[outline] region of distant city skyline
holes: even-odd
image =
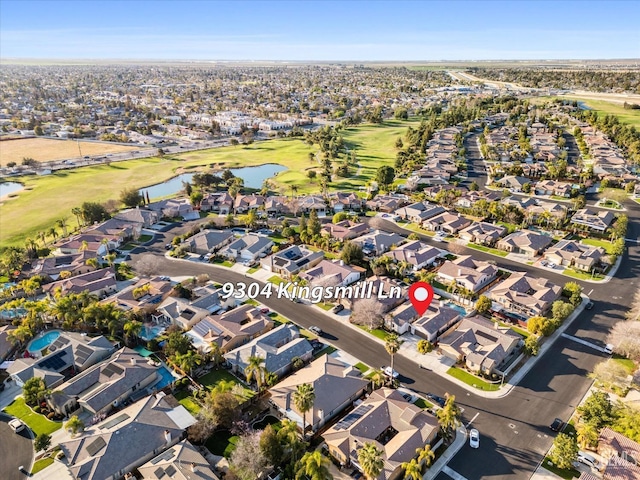
[[[162,60],[293,61],[382,61],[612,59],[640,58],[640,2],[636,1],[492,1],[407,1],[392,2],[384,1],[259,1],[249,2],[181,1],[56,1],[0,0],[0,54],[1,58]]]

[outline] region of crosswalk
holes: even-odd
[[[445,466],[442,471],[450,477],[455,480],[467,480],[466,478],[455,471],[448,466]]]
[[[561,336],[568,339],[589,347],[594,349],[600,352],[604,352],[604,348],[600,346],[585,340],[581,339],[577,337],[562,333]]]

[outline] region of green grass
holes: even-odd
[[[251,268],[247,271],[248,274],[252,274],[255,273],[260,270],[260,266],[255,267]]]
[[[623,366],[627,371],[629,375],[634,374],[632,373],[636,370],[636,366],[633,360],[623,357],[617,354],[613,354],[613,360]]]
[[[206,448],[212,453],[216,455],[221,455],[228,459],[235,448],[239,438],[238,436],[231,436],[228,430],[219,430],[214,433],[207,441],[205,444]]]
[[[386,339],[389,334],[390,333],[385,330],[381,329],[370,329],[364,326],[358,325],[359,328],[376,337],[382,340],[386,340]]]
[[[281,324],[289,323],[290,321],[285,317],[275,312],[271,312],[269,315],[274,322]]]
[[[427,401],[422,398],[419,398],[413,403],[420,408],[424,409],[428,409],[434,407],[432,406],[434,405]]]
[[[137,239],[138,243],[145,243],[151,240],[154,237],[151,235],[143,234]]]
[[[245,302],[244,303],[249,305],[258,306],[259,304],[260,303],[253,299],[249,299]]]
[[[313,357],[314,360],[326,354],[329,355],[337,350],[335,347],[328,345],[328,346],[316,353]]]
[[[416,224],[412,223],[407,223],[400,225],[402,228],[421,234],[431,236],[435,236],[435,232],[428,230],[423,229],[422,227]]]
[[[586,99],[572,95],[570,96],[563,96],[558,98],[564,98],[573,99],[584,102],[589,108],[603,115],[608,114],[615,115],[621,123],[635,126],[637,130],[640,129],[640,110],[625,110],[622,105],[600,100],[596,100]]]
[[[484,246],[470,242],[466,245],[470,248],[488,253],[498,256],[502,257],[506,257],[509,253],[504,251]]]
[[[593,275],[591,273],[587,272],[578,271],[570,268],[568,268],[563,271],[563,275],[582,280],[590,280],[597,281],[605,279],[601,274],[597,273]]]
[[[55,462],[53,457],[48,457],[36,461],[33,466],[32,470],[31,471],[31,475],[33,475],[43,470]]]
[[[175,393],[174,396],[178,401],[182,405],[194,416],[198,414],[202,408],[186,390],[182,390]]]
[[[198,378],[197,381],[208,389],[211,390],[222,380],[230,381],[236,384],[239,384],[238,380],[232,375],[228,372],[224,370],[213,370],[202,377]],[[242,395],[245,399],[254,396],[255,392],[254,391],[244,387],[244,392]]]
[[[25,404],[24,399],[22,397],[18,398],[3,410],[8,414],[20,419],[33,431],[36,436],[42,434],[42,433],[51,434],[62,427],[62,422],[56,422],[49,420],[42,415],[34,412]]]
[[[274,275],[268,279],[268,281],[276,285],[280,285],[281,283],[285,283],[285,280],[284,280],[280,277],[278,275]]]
[[[584,239],[580,242],[583,244],[592,246],[601,247],[609,254],[613,254],[613,245],[610,241],[589,238],[588,239]]]
[[[216,259],[213,263],[217,265],[220,265],[228,268],[233,267],[234,263],[228,260]]]
[[[321,302],[319,303],[316,304],[316,305],[326,311],[328,311],[332,309],[333,308],[333,304]]]
[[[363,374],[365,374],[370,369],[368,366],[361,362],[359,362],[353,366]]]
[[[566,480],[569,480],[575,477],[580,477],[580,472],[574,469],[567,470],[561,469],[556,466],[551,461],[550,457],[545,457],[542,466],[547,470],[557,475]]]
[[[499,390],[500,386],[499,384],[491,384],[455,366],[450,368],[446,373],[480,390],[489,391],[495,391]]]

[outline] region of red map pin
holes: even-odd
[[[422,316],[426,312],[434,297],[434,291],[431,285],[425,282],[417,282],[412,284],[408,292],[410,300],[418,315]]]

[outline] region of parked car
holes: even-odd
[[[168,243],[165,245],[165,249],[167,250],[171,250],[173,248],[173,244],[172,243]]]
[[[479,448],[479,433],[477,429],[472,429],[470,430],[469,439],[469,443],[471,448]]]
[[[606,344],[606,345],[603,350],[605,354],[611,355],[613,354],[614,346],[615,345],[610,344]]]
[[[319,327],[315,326],[311,326],[308,330],[313,333],[319,336],[321,336],[323,332],[322,331]]]
[[[338,313],[342,311],[345,307],[341,304],[337,304],[337,305],[333,307],[332,312],[334,313]]]
[[[392,370],[390,366],[382,366],[381,369],[384,374],[394,379],[398,378],[399,377],[399,373],[397,371],[393,370]]]
[[[15,418],[8,422],[9,427],[16,433],[18,433],[25,429],[26,425],[19,419]]]
[[[594,307],[594,303],[592,301],[588,301],[586,305],[585,304],[585,308],[588,310],[590,310]]]
[[[555,432],[559,432],[563,427],[564,426],[564,422],[559,418],[555,418],[549,428],[553,431]]]
[[[431,393],[427,393],[426,396],[428,398],[437,404],[441,407],[445,407],[444,406],[446,402],[446,399],[444,398]]]
[[[264,307],[266,308],[262,308],[261,307],[260,312],[266,315],[270,313],[270,312],[269,308]]]
[[[599,465],[597,460],[591,455],[585,452],[581,451],[579,451],[576,459],[578,463],[579,462],[582,463],[592,468],[598,468]]]

